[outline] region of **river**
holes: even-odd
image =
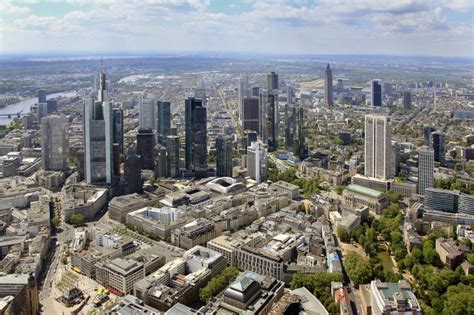
[[[14,104],[12,104],[0,109],[0,115],[7,114],[14,114],[18,112],[23,111],[22,113],[25,114],[29,112],[31,106],[37,103],[37,97],[33,97],[35,98],[30,98],[26,99]],[[75,91],[70,91],[64,92],[49,94],[46,98],[49,99],[55,98],[60,96],[65,97],[69,97],[76,96],[79,94]],[[0,125],[6,125],[16,117],[16,115],[12,115],[9,119],[8,116],[0,116]]]

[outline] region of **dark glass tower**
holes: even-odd
[[[333,107],[333,80],[332,71],[329,64],[328,63],[325,72],[325,96],[324,94],[325,101],[325,105],[329,107]]]
[[[158,142],[164,146],[166,142],[166,137],[170,135],[171,127],[171,119],[170,102],[164,101],[157,101],[157,124]]]
[[[406,110],[410,110],[411,108],[411,92],[409,91],[404,91],[403,94],[403,101],[404,109]]]
[[[444,165],[445,161],[445,153],[446,155],[445,146],[445,135],[444,133],[440,131],[436,131],[431,134],[433,143],[434,157],[434,161],[438,162],[442,165]]]
[[[207,161],[208,157],[207,148],[207,109],[202,105],[202,100],[189,97],[185,102],[185,165],[187,170],[194,171],[196,178],[202,178],[207,176]]]
[[[259,131],[259,101],[258,97],[245,97],[243,100],[243,129],[248,130]]]
[[[269,73],[271,74],[267,74],[267,88],[269,91],[276,90],[279,88],[278,74],[277,74],[274,72]]]
[[[278,117],[278,94],[273,92],[268,92],[268,105],[267,128],[268,142],[269,148],[267,149],[271,152],[278,150],[278,122],[279,124]]]
[[[216,161],[216,176],[222,177],[223,176],[232,176],[232,137],[229,136],[219,135],[216,140],[216,152],[217,156]]]
[[[142,169],[149,169],[154,170],[154,157],[155,137],[154,133],[152,129],[139,129],[137,136],[137,151],[140,156],[141,166]]]
[[[113,122],[112,131],[112,135],[113,143],[118,145],[120,154],[123,154],[124,131],[123,120],[123,112],[121,109],[117,108],[113,108],[112,111],[112,118]]]
[[[379,107],[382,106],[382,85],[380,81],[378,80],[372,80],[371,83],[371,105]]]
[[[135,148],[129,149],[125,159],[125,169],[124,174],[125,192],[126,194],[137,193],[142,193],[142,188],[143,182],[141,178],[140,156],[137,155]]]

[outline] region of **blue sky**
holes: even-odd
[[[332,0],[314,1],[308,0],[236,1],[214,0],[85,0],[42,1],[36,0],[0,0],[0,53],[18,52],[22,53],[82,51],[108,51],[131,52],[154,51],[173,52],[222,51],[267,53],[316,54],[375,54],[408,55],[473,56],[474,0]]]

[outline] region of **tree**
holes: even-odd
[[[373,278],[373,270],[371,264],[361,256],[354,252],[349,252],[346,256],[344,260],[344,264],[347,272],[351,280],[357,285],[365,283],[369,283]]]
[[[68,264],[67,263],[67,257],[66,256],[62,256],[61,259],[61,263],[64,265]]]
[[[60,226],[61,221],[59,217],[58,216],[54,216],[51,220],[51,224],[52,223],[55,228],[56,226],[56,228]]]
[[[335,190],[338,195],[342,195],[343,189],[344,191],[344,186],[340,185],[337,185],[335,188]]]
[[[398,204],[399,202],[403,197],[401,194],[392,190],[390,190],[386,192],[385,195],[389,201],[390,203],[394,204]]]
[[[231,282],[235,280],[239,273],[239,270],[235,267],[227,267],[218,275],[209,281],[206,286],[200,289],[199,294],[201,301],[206,302],[210,298],[216,295],[227,287]]]
[[[338,227],[337,230],[337,235],[341,241],[345,243],[349,243],[350,241],[350,235],[347,231],[347,230],[341,227]]]
[[[82,214],[73,214],[70,219],[71,224],[75,227],[82,226],[85,222],[85,216]]]

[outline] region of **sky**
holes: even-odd
[[[125,53],[144,52],[232,52],[286,54],[341,54],[345,55],[364,54],[450,56],[474,57],[474,0],[292,0],[253,1],[213,0],[75,0],[52,1],[30,0],[0,0],[0,54],[12,53],[33,54],[39,52],[45,53],[90,52],[121,52]]]

